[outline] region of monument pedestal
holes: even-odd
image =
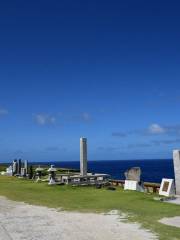
[[[48,185],[55,185],[56,183],[55,179],[51,178],[50,179]]]
[[[129,180],[125,180],[124,190],[131,190],[135,191],[144,192],[144,190],[142,186],[140,186],[138,181]]]

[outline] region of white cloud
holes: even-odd
[[[54,124],[56,122],[56,118],[53,116],[46,114],[36,114],[34,117],[35,120],[37,124],[41,125]]]
[[[166,129],[158,124],[154,123],[155,124],[150,125],[149,129],[149,133],[154,134],[162,134],[166,132]]]
[[[81,119],[85,122],[87,122],[91,121],[91,117],[89,113],[85,112],[84,111],[81,115]]]
[[[1,108],[0,109],[0,116],[3,116],[8,114],[9,113],[7,109]]]

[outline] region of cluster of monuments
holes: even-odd
[[[28,161],[22,161],[21,159],[13,161],[12,165],[7,169],[5,175],[16,176],[28,178],[33,179],[38,182],[41,181],[48,181],[50,185],[65,184],[78,185],[106,185],[110,183],[110,175],[106,174],[88,173],[87,170],[87,138],[80,138],[80,173],[75,173],[57,174],[57,170],[53,164],[48,170],[49,175],[48,179],[42,179],[42,174],[44,169],[39,166],[39,167],[35,169],[35,174],[33,174],[32,167],[28,168]],[[165,196],[169,197],[170,196],[180,195],[180,150],[173,150],[173,161],[174,167],[175,179],[171,179],[163,178],[160,186],[159,195]],[[138,167],[134,167],[129,169],[125,172],[125,177],[126,179],[124,185],[124,190],[132,190],[141,192],[145,192],[144,184],[141,180],[141,169]]]
[[[173,153],[173,159],[174,171],[175,179],[173,179],[163,178],[160,186],[159,193],[160,196],[171,197],[176,196],[174,195],[180,196],[180,150],[174,150]],[[141,180],[141,170],[139,167],[135,167],[130,169],[125,172],[125,176],[126,178],[124,186],[124,190],[133,190],[143,192],[145,192],[145,190],[143,182]]]
[[[1,174],[3,175],[12,176],[20,176],[24,177],[27,176],[28,172],[28,161],[26,160],[22,161],[24,160],[18,159],[20,160],[15,159],[12,164],[12,165],[9,166],[6,170],[6,172],[2,172]]]
[[[42,179],[44,168],[39,167],[35,169],[35,174],[32,174],[32,165],[28,173],[28,162],[19,160],[14,160],[12,164],[8,169],[7,167],[6,173],[3,174],[5,175],[22,177],[26,177],[32,179],[33,179],[38,182],[41,181],[48,181],[50,186],[51,185],[65,184],[78,185],[98,185],[102,184],[103,185],[108,184],[110,179],[110,175],[106,174],[92,173],[88,173],[87,168],[87,139],[85,138],[80,138],[80,173],[71,172],[62,174],[57,174],[57,170],[54,165],[51,165],[49,169],[48,170],[49,175],[48,179]]]

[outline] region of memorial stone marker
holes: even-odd
[[[175,194],[174,180],[173,179],[169,179],[163,178],[162,181],[159,192],[159,195],[170,197],[168,196],[174,196]]]
[[[141,178],[141,169],[138,167],[134,167],[132,168],[127,170],[125,173],[126,180],[125,181],[124,190],[132,190],[137,191],[144,192],[144,188],[142,183],[140,182]]]

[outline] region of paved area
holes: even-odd
[[[169,203],[177,204],[180,205],[180,196],[179,195],[177,196],[176,194],[176,199],[172,200],[168,200]]]
[[[176,227],[180,228],[180,216],[176,216],[178,217],[166,218],[164,218],[159,221],[159,222],[167,225]]]
[[[124,216],[120,217],[116,211],[106,214],[83,213],[71,212],[58,211],[55,209],[50,209],[45,207],[33,206],[27,204],[11,201],[3,197],[0,197],[0,240],[73,240],[127,240],[131,239],[136,240],[151,240],[158,239],[151,232],[141,229],[139,224],[123,223]]]

